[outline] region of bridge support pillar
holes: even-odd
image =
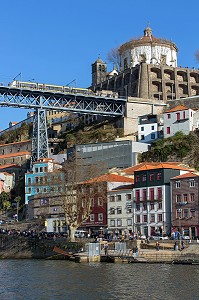
[[[32,141],[31,160],[31,169],[32,167],[33,162],[35,162],[40,158],[47,158],[49,157],[48,138],[47,133],[46,114],[46,110],[44,109],[37,109],[33,119],[33,132]]]

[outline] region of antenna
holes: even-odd
[[[17,77],[20,77],[20,82],[22,78],[22,73],[21,72],[13,78],[13,81],[16,80]]]

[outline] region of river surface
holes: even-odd
[[[169,300],[173,299],[178,300],[199,300],[199,266],[195,265],[148,264],[122,264],[117,263],[113,264],[101,263],[80,264],[68,261],[25,260],[0,260],[0,299],[3,300],[33,300],[61,299],[68,300],[97,300],[105,299],[110,300],[115,299],[124,300],[133,299],[144,300],[148,299],[153,300]]]

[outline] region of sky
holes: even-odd
[[[199,48],[198,18],[199,14],[199,0],[184,1],[178,0],[169,0],[165,1],[155,0],[102,0],[98,1],[92,0],[7,0],[1,0],[1,11],[0,26],[1,30],[0,49],[0,83],[6,85],[10,82],[20,73],[23,81],[33,80],[37,82],[62,85],[66,85],[75,79],[75,87],[88,87],[91,83],[91,64],[99,57],[107,63],[107,55],[111,48],[117,47],[131,39],[143,36],[143,30],[149,25],[152,29],[154,36],[171,40],[178,46],[178,65],[199,68],[199,63],[196,62],[195,53]],[[8,127],[9,121],[18,122],[26,118],[28,110],[21,108],[10,108],[0,107],[0,129],[2,130]],[[108,70],[111,71],[112,65],[108,65]]]

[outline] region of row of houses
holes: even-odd
[[[109,173],[94,178],[90,181],[85,181],[80,184],[81,188],[85,188],[84,193],[85,201],[90,202],[89,217],[81,224],[81,228],[89,232],[100,232],[115,234],[127,234],[151,236],[157,234],[171,234],[172,231],[179,231],[183,234],[189,235],[193,238],[199,235],[199,216],[198,212],[199,196],[199,176],[194,170],[180,164],[181,163],[167,162],[163,163],[142,163],[113,173]],[[61,189],[62,171],[52,159],[41,159],[34,164],[33,171],[25,175],[25,191],[28,208],[28,219],[40,218],[45,219],[47,231],[63,231],[67,230],[63,206],[61,202]],[[92,183],[97,183],[96,190],[91,199],[90,191]],[[48,183],[51,177],[57,177],[53,184]],[[102,196],[100,191],[105,191]],[[81,203],[82,207],[86,204]]]
[[[180,131],[187,135],[191,132],[199,128],[199,111],[194,109],[189,108],[183,105],[179,105],[175,107],[167,110],[163,114],[159,115],[152,114],[140,116],[138,118],[138,142],[150,143],[157,139],[164,138],[168,138],[175,135],[176,133]]]

